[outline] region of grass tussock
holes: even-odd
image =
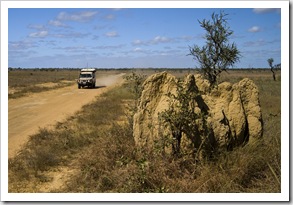
[[[281,125],[280,114],[280,82],[267,79],[255,79],[260,91],[260,101],[262,109],[264,125],[264,135],[262,140],[250,143],[246,146],[237,148],[232,151],[224,151],[212,160],[204,160],[199,162],[187,156],[177,157],[161,155],[159,150],[138,150],[135,146],[132,134],[132,126],[128,108],[134,104],[135,96],[124,86],[116,88],[100,97],[94,103],[84,106],[82,110],[65,122],[57,124],[54,130],[42,129],[33,136],[25,148],[14,158],[9,160],[9,192],[38,192],[43,184],[49,183],[53,180],[47,173],[61,166],[73,166],[78,171],[64,183],[63,187],[50,190],[51,192],[92,193],[103,193],[107,192],[124,193],[213,193],[277,193],[281,191],[281,136],[280,129]]]

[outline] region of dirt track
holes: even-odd
[[[35,94],[29,96],[16,99],[10,99],[8,103],[8,145],[9,143],[8,152],[8,158],[13,157],[21,147],[28,140],[29,136],[37,132],[39,128],[47,127],[54,124],[59,121],[65,120],[67,117],[72,115],[84,105],[95,99],[95,97],[108,90],[112,87],[122,82],[123,78],[122,79],[123,74],[119,74],[117,75],[110,75],[103,77],[97,79],[96,88],[94,89],[78,89],[76,85],[54,90]]]

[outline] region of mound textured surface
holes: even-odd
[[[193,121],[185,123],[194,126],[194,133],[187,132],[185,127],[181,125],[181,129],[174,130],[174,126],[169,121],[162,117],[164,113],[171,113],[166,111],[171,110],[180,113],[178,109],[182,107],[178,106],[181,102],[176,96],[179,96],[178,79],[166,72],[162,72],[148,77],[143,84],[143,89],[137,111],[134,117],[134,137],[136,145],[142,149],[147,148],[153,149],[160,148],[169,153],[177,151],[188,153],[210,153],[220,149],[218,148],[232,149],[237,146],[244,145],[262,137],[263,127],[261,110],[259,100],[259,93],[257,87],[252,80],[245,78],[239,82],[234,84],[223,82],[213,89],[207,80],[203,79],[200,74],[186,76],[181,84],[186,96],[197,96],[189,100],[188,113],[199,117]]]

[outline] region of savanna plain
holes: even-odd
[[[98,69],[96,73],[98,86],[94,89],[78,89],[75,80],[78,76],[78,70],[72,69],[13,69],[8,71],[9,87],[9,110],[10,104],[32,98],[42,100],[42,96],[46,96],[70,88],[70,92],[59,94],[70,99],[72,93],[79,91],[76,95],[92,95],[93,97],[83,104],[73,113],[59,119],[52,118],[52,125],[40,127],[36,126],[35,131],[27,136],[23,132],[17,133],[24,141],[15,152],[8,157],[8,189],[10,193],[155,193],[281,193],[281,71],[276,71],[276,81],[273,80],[271,71],[267,69],[234,69],[221,74],[219,82],[227,81],[234,83],[246,77],[252,79],[258,87],[264,130],[262,139],[251,144],[222,152],[211,160],[207,159],[198,161],[189,156],[160,156],[154,149],[142,152],[135,146],[133,135],[133,117],[139,97],[139,90],[144,79],[152,74],[164,71],[168,72],[180,79],[188,74],[197,74],[198,70],[190,69]],[[110,79],[106,76],[117,76],[111,83],[98,84],[103,80]],[[21,125],[16,124],[8,129],[10,133]],[[9,147],[14,143],[9,133],[8,139]],[[66,102],[56,105],[64,108],[69,107]],[[54,117],[54,107],[50,110]]]

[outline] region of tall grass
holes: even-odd
[[[103,193],[107,192],[130,193],[143,192],[162,193],[166,192],[175,193],[238,193],[242,192],[251,193],[272,193],[281,191],[281,164],[280,155],[281,151],[280,114],[280,80],[275,82],[268,76],[263,77],[253,79],[259,87],[260,93],[260,100],[264,123],[264,135],[262,140],[251,143],[246,146],[237,148],[230,152],[224,151],[213,160],[205,160],[198,162],[189,157],[177,157],[161,155],[157,150],[137,150],[132,136],[132,127],[131,120],[127,120],[130,113],[128,108],[134,105],[135,96],[124,86],[114,89],[100,97],[94,103],[84,106],[82,110],[65,122],[57,124],[54,130],[42,129],[33,136],[25,148],[14,158],[9,160],[9,192],[38,192],[43,185],[54,180],[47,174],[63,165],[78,171],[65,182],[63,187],[51,190],[51,192],[62,192]],[[240,72],[240,76],[235,75],[230,80],[242,77]]]

